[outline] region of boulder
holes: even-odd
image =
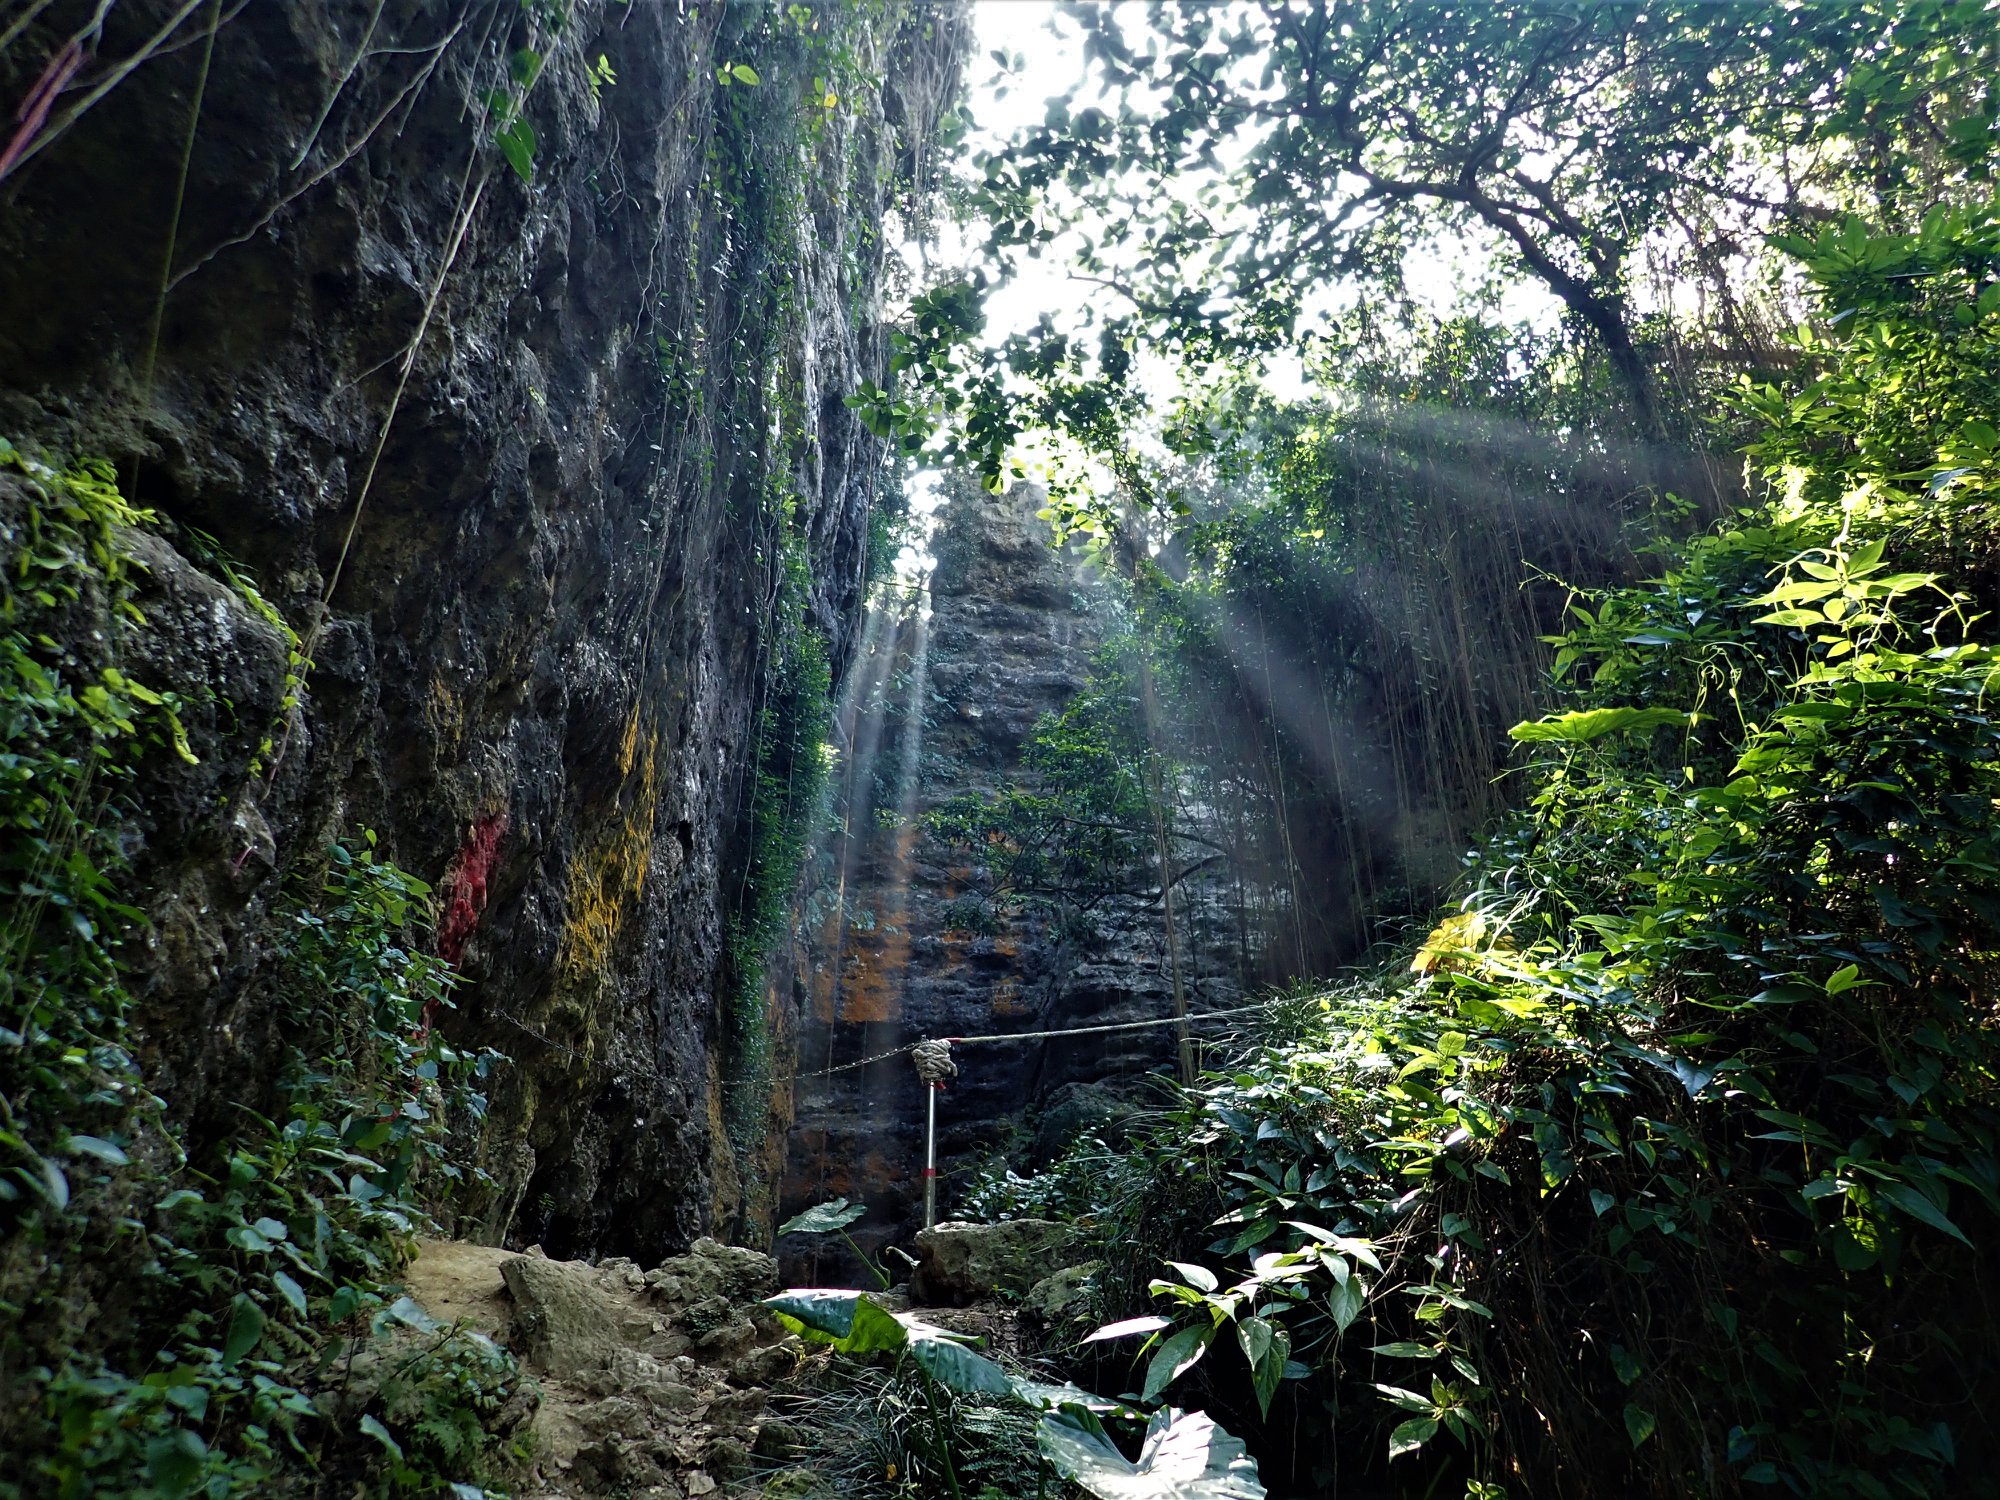
[[[1127,1136],[1126,1122],[1142,1108],[1129,1082],[1070,1082],[1056,1088],[1041,1109],[1033,1138],[1034,1159],[1045,1164],[1059,1159],[1081,1137],[1092,1133],[1114,1147],[1121,1145]]]
[[[1023,1298],[1022,1315],[1025,1320],[1051,1332],[1069,1332],[1069,1325],[1090,1321],[1093,1315],[1092,1277],[1102,1266],[1102,1261],[1092,1260],[1060,1270],[1037,1281]]]
[[[777,1263],[771,1256],[743,1247],[726,1246],[710,1237],[697,1238],[686,1254],[669,1259],[643,1277],[643,1283],[657,1298],[689,1308],[718,1298],[726,1302],[752,1302],[781,1289]]]
[[[1078,1231],[1072,1225],[1043,1220],[1022,1219],[992,1224],[948,1222],[917,1233],[919,1264],[910,1284],[913,1298],[920,1303],[959,1305],[990,1296],[1019,1298],[1054,1270],[1083,1260]]]
[[[559,1377],[578,1378],[604,1370],[622,1348],[647,1345],[654,1336],[652,1321],[608,1289],[592,1266],[523,1255],[507,1259],[500,1268],[516,1306],[517,1325],[527,1354],[543,1371]]]

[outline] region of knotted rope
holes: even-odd
[[[950,1038],[919,1041],[910,1048],[916,1072],[923,1083],[934,1087],[942,1085],[958,1074],[959,1069],[952,1056]]]

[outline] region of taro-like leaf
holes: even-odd
[[[1068,1382],[1055,1384],[1014,1377],[1010,1382],[1015,1396],[1029,1406],[1051,1411],[1073,1405],[1084,1409],[1097,1416],[1116,1415],[1134,1421],[1145,1419],[1146,1414],[1122,1402],[1094,1394]]]
[[[836,1232],[863,1217],[867,1211],[864,1205],[850,1203],[842,1196],[805,1210],[778,1228],[777,1234],[781,1236],[794,1233],[821,1234]]]
[[[837,1351],[852,1354],[865,1354],[897,1349],[909,1342],[910,1334],[903,1322],[859,1291],[829,1289],[794,1289],[766,1299],[763,1304],[773,1309],[786,1326],[812,1340],[831,1344]]]
[[[928,1376],[960,1393],[1014,1394],[1014,1384],[999,1365],[967,1347],[968,1336],[936,1326],[910,1314],[893,1314],[862,1292],[832,1289],[794,1289],[763,1300],[784,1325],[812,1340],[829,1344],[839,1352],[862,1355],[906,1348]]]
[[[791,1289],[763,1301],[787,1326],[811,1339],[823,1342],[838,1342],[852,1332],[856,1309],[864,1295],[848,1289]]]
[[[1013,1384],[998,1364],[951,1339],[921,1336],[909,1340],[910,1354],[928,1375],[950,1389],[963,1394],[1015,1395]]]
[[[427,1334],[434,1332],[444,1326],[411,1297],[405,1295],[397,1298],[386,1310],[384,1317],[403,1324],[420,1333]]]
[[[1166,1409],[1154,1414],[1137,1464],[1125,1458],[1112,1443],[1100,1422],[1086,1410],[1072,1406],[1043,1417],[1037,1433],[1041,1453],[1061,1474],[1101,1500],[1263,1500],[1266,1492],[1243,1444],[1202,1413]]]

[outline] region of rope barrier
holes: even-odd
[[[1182,1018],[1170,1016],[1140,1021],[1019,1033],[1009,1033],[937,1039],[951,1046],[1024,1041],[1131,1031],[1166,1025],[1182,1025]],[[937,1045],[935,1041],[920,1040],[853,1062],[823,1069],[804,1077],[823,1077],[858,1069]],[[1192,1014],[1185,1018],[1186,1024],[1271,1011],[1277,1003],[1268,1001],[1229,1009]]]

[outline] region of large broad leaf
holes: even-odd
[[[953,1340],[929,1337],[912,1337],[909,1342],[911,1356],[931,1377],[954,1391],[965,1394],[1016,1395],[1013,1383],[1000,1365]]]
[[[765,1299],[763,1305],[770,1307],[787,1327],[817,1341],[830,1342],[845,1337],[851,1332],[855,1310],[862,1299],[862,1293],[848,1290],[808,1289],[791,1289]]]
[[[899,1347],[905,1340],[904,1330],[894,1317],[858,1291],[829,1289],[792,1289],[764,1301],[787,1327],[814,1341],[828,1343],[847,1353],[864,1353]]]
[[[1035,1381],[1014,1376],[1011,1383],[1015,1395],[1028,1405],[1050,1411],[1073,1405],[1099,1416],[1114,1414],[1135,1421],[1145,1419],[1145,1413],[1116,1400],[1096,1395],[1068,1382],[1058,1384]]]
[[[1691,721],[1691,715],[1671,709],[1618,707],[1575,711],[1518,724],[1509,731],[1516,741],[1575,743],[1592,741],[1612,733],[1652,729],[1665,726],[1686,727]]]
[[[809,1208],[789,1220],[776,1231],[779,1236],[795,1233],[814,1234],[832,1233],[843,1229],[864,1216],[867,1211],[865,1205],[851,1204],[843,1197]]]
[[[983,1340],[982,1336],[942,1327],[931,1323],[912,1313],[905,1312],[892,1314],[903,1327],[910,1341],[915,1342],[929,1339],[947,1341],[977,1347]]]
[[[961,1393],[1015,1394],[1012,1382],[998,1364],[966,1347],[969,1336],[928,1323],[915,1315],[892,1313],[863,1292],[829,1289],[795,1289],[764,1300],[786,1326],[808,1338],[828,1344],[841,1353],[862,1355],[908,1348],[919,1366],[932,1378]]]
[[[1203,1414],[1167,1409],[1154,1415],[1136,1465],[1120,1453],[1096,1418],[1081,1408],[1068,1407],[1044,1417],[1037,1432],[1042,1455],[1062,1474],[1101,1500],[1263,1500],[1266,1492],[1243,1444]]]

